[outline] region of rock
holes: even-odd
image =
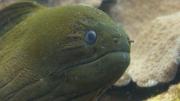
[[[180,26],[180,12],[174,14],[166,16],[158,17],[149,24],[149,26],[145,28],[142,32],[138,37],[135,43],[134,42],[131,58],[131,63],[127,71],[128,74],[130,75],[134,82],[135,82],[139,85],[137,86],[146,87],[153,86],[159,83],[163,83],[171,81],[174,77],[178,68],[179,61],[180,55]]]
[[[158,84],[160,82],[166,82],[171,80],[175,74],[174,75],[174,71],[176,71],[177,67],[172,65],[177,65],[177,61],[180,61],[177,56],[177,52],[169,52],[172,50],[168,50],[166,49],[171,46],[170,45],[166,46],[165,43],[169,39],[167,38],[172,38],[177,36],[179,30],[178,29],[176,33],[176,28],[171,28],[171,24],[175,27],[175,26],[179,26],[178,25],[174,19],[171,23],[172,17],[167,18],[168,15],[173,15],[173,14],[178,12],[180,9],[180,1],[178,0],[170,0],[172,1],[166,0],[117,0],[117,4],[108,11],[110,11],[110,15],[118,22],[122,23],[122,25],[125,28],[131,39],[135,41],[132,45],[132,56],[131,60],[132,62],[130,66],[129,67],[128,72],[133,79],[135,81],[139,81],[136,79],[142,78],[147,73],[147,74],[144,79],[137,83],[139,84],[137,85],[146,86],[150,86]],[[167,64],[163,64],[161,65],[158,61],[158,57],[156,60],[157,62],[154,62],[157,54],[160,60],[160,56],[159,53],[166,55],[163,57],[161,57],[165,60],[161,60],[161,64],[163,61]],[[167,67],[171,66],[175,68],[170,70],[166,69],[163,70],[158,68],[157,70],[153,69],[152,71],[150,68],[151,66],[155,68],[157,66],[162,66],[159,68]],[[120,85],[125,82],[129,81],[131,78],[124,77],[127,79],[121,78],[116,84],[116,85]],[[177,47],[178,42],[174,40],[179,40],[175,37],[172,42],[169,44],[176,44],[175,48],[176,47]],[[158,73],[158,71],[163,71],[169,73],[167,76],[167,79],[160,79],[161,78],[166,78],[166,77],[165,73]],[[155,34],[159,33],[163,33],[165,32],[167,36],[167,37],[160,36],[163,34],[155,35]],[[160,78],[157,80],[151,79],[147,80],[148,76],[152,78],[156,78],[156,77]],[[167,33],[171,33],[171,31],[177,35],[172,36]],[[169,23],[169,22],[164,22],[164,21],[169,19],[170,23],[169,25],[165,25]],[[154,77],[153,71],[158,74]],[[164,37],[166,41],[165,41],[161,38],[160,37]],[[156,38],[160,38],[161,39],[156,40]],[[139,70],[143,67],[145,69]],[[173,57],[176,57],[176,58],[177,59],[173,59]],[[176,61],[176,63],[175,63],[171,61]],[[148,70],[145,70],[146,66]],[[159,76],[157,75],[162,76],[164,77],[158,77]],[[140,70],[142,73],[143,75],[141,75]],[[158,27],[159,26],[163,27],[162,28]],[[170,61],[167,60],[172,58],[171,59]],[[166,50],[163,50],[164,47]],[[165,66],[165,65],[169,65],[170,66]],[[167,28],[170,27],[171,29]],[[168,59],[164,58],[167,57]],[[176,20],[178,19],[177,17]],[[151,38],[153,37],[154,39]],[[144,64],[147,63],[149,64]]]
[[[61,5],[74,4],[84,4],[92,6],[97,7],[101,4],[102,0],[49,0],[49,5]]]
[[[117,0],[117,4],[111,10],[111,14],[114,19],[118,22],[121,22],[124,27],[131,37],[136,42],[136,38],[141,32],[143,28],[144,30],[144,26],[149,25],[149,23],[157,17],[162,16],[168,15],[179,11],[180,9],[180,0]]]
[[[33,1],[37,2],[50,6],[66,5],[75,4],[84,4],[90,6],[99,7],[102,1],[103,0],[0,0],[0,3],[3,3],[7,5],[7,4],[12,3],[19,1]]]
[[[175,85],[174,85],[170,87],[168,91],[154,97],[150,98],[147,100],[145,101],[180,101],[180,83]]]
[[[122,77],[115,83],[115,85],[120,86],[125,86],[129,84],[132,80],[131,76],[127,73],[124,73]]]

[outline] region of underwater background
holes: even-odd
[[[130,37],[130,39],[134,41],[131,46],[131,63],[123,77],[119,79],[113,87],[108,89],[99,101],[180,101],[180,39],[180,0],[31,0],[37,2],[50,7],[55,6],[59,6],[75,4],[82,4],[92,6],[100,9],[107,13],[110,16],[121,26],[123,27]],[[5,7],[12,3],[24,0],[0,0],[0,9]]]

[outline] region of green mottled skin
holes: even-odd
[[[72,6],[58,7],[54,8],[38,7],[27,13],[29,15],[23,17],[23,14],[17,15],[20,17],[14,19],[24,18],[17,22],[13,20],[10,28],[8,28],[9,24],[5,24],[7,28],[3,29],[0,41],[0,101],[92,101],[98,97],[104,90],[110,86],[122,75],[129,63],[129,55],[130,49],[128,37],[124,31],[120,28],[103,12],[94,8],[80,5],[70,5]],[[89,30],[94,30],[97,34],[97,39],[95,44],[90,45],[85,42],[84,39],[85,32]],[[23,8],[13,12],[15,15],[17,11],[25,10]]]

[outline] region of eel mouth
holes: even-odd
[[[83,95],[102,88],[106,88],[113,84],[116,80],[118,80],[125,71],[129,64],[130,58],[129,53],[127,52],[116,51],[114,52],[110,52],[98,58],[93,61],[90,61],[90,62],[68,68],[68,69],[65,73],[66,80],[72,87],[76,87],[77,90],[81,90],[81,92],[79,95],[72,97],[75,98],[79,98],[79,96],[83,96]],[[76,92],[75,90],[74,92]]]
[[[114,76],[118,76],[118,77],[122,75],[128,66],[130,62],[130,56],[128,52],[116,51],[112,52],[109,52],[91,61],[88,61],[77,65],[73,65],[73,66],[67,68],[66,74],[70,74],[69,77],[77,76],[84,77],[88,76],[89,75],[93,75],[88,77],[86,79],[88,78],[90,81],[90,79],[94,79],[94,76],[97,75],[101,78],[98,79],[101,79],[107,76],[108,75]],[[99,75],[100,73],[100,77]]]
[[[129,63],[130,59],[130,57],[129,52],[121,51],[109,51],[111,52],[107,52],[97,57],[93,57],[87,60],[88,61],[83,61],[79,63],[72,66],[71,65],[72,68],[78,66],[91,63],[98,61],[104,58],[111,58],[112,60],[116,60],[114,59],[118,57],[119,64],[120,63]]]
[[[72,66],[72,69],[74,67],[78,67],[78,66],[91,64],[98,63],[103,63],[107,65],[109,65],[106,63],[111,63],[109,64],[114,63],[126,65],[128,66],[130,61],[130,57],[129,52],[126,52],[122,51],[124,52],[120,51],[110,51],[112,52],[108,52],[104,54],[103,54],[100,56],[94,59],[89,59],[89,61],[87,61],[80,63],[77,65]]]
[[[64,66],[64,67],[53,72],[49,75],[53,75],[57,77],[58,78],[64,75],[64,74],[68,74],[74,72],[80,72],[77,75],[85,75],[87,75],[83,73],[86,73],[88,71],[94,71],[94,73],[101,71],[105,73],[102,75],[112,74],[110,73],[106,73],[107,71],[112,72],[119,72],[120,74],[124,73],[125,70],[128,66],[130,62],[130,56],[129,52],[121,51],[110,51],[112,52],[108,52],[97,57],[93,57],[87,60],[79,62],[80,63]],[[77,74],[72,74],[75,76]],[[89,75],[93,75],[93,74],[89,74]],[[94,74],[94,75],[98,75],[96,74]]]
[[[70,66],[65,66],[64,69],[74,68],[78,66],[85,65],[83,64],[88,64],[99,60],[105,57],[107,57],[107,56],[112,58],[113,60],[113,57],[119,57],[120,59],[119,58],[119,63],[128,63],[129,65],[130,57],[128,50],[126,53],[126,51],[114,50],[115,51],[110,51],[100,55],[101,56],[96,56],[92,57],[87,60],[84,60],[76,64],[68,65]]]

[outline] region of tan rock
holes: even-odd
[[[149,86],[157,84],[160,81],[162,82],[171,80],[173,78],[175,69],[169,70],[172,72],[167,72],[169,74],[166,80],[155,80],[151,79],[152,80],[147,80],[148,76],[156,78],[158,75],[154,77],[153,71],[162,71],[166,72],[167,70],[167,69],[162,70],[157,68],[157,70],[153,69],[152,71],[149,67],[155,67],[159,65],[161,69],[162,68],[167,64],[168,65],[175,65],[177,64],[171,61],[179,61],[178,57],[175,58],[177,59],[168,61],[168,59],[174,57],[173,53],[177,55],[174,56],[177,56],[179,51],[174,53],[169,50],[166,50],[160,49],[164,47],[168,48],[165,45],[164,40],[159,37],[163,37],[154,34],[151,35],[151,33],[164,33],[165,31],[169,31],[174,30],[173,34],[174,33],[176,29],[178,34],[179,28],[171,28],[171,30],[168,28],[172,26],[170,24],[168,26],[164,25],[169,23],[169,22],[164,23],[160,16],[165,16],[172,15],[180,11],[180,1],[178,0],[117,0],[117,4],[110,10],[111,12],[111,16],[118,22],[122,23],[126,31],[130,36],[131,39],[135,41],[135,42],[132,46],[131,52],[132,50],[132,56],[131,60],[132,62],[129,68],[130,72],[130,76],[132,76],[132,77],[134,81],[138,81],[136,77],[133,77],[134,76],[138,75],[138,78],[143,78],[144,75],[141,75],[140,71],[144,73],[144,74],[148,74],[141,82],[137,82],[142,86]],[[160,53],[162,54],[160,50],[164,51],[167,55],[164,56],[164,58],[167,57],[169,58],[160,61],[168,62],[165,64],[156,64],[155,60],[158,62],[158,58],[156,59],[155,59],[157,54],[160,59],[160,55],[158,55]],[[126,77],[122,77],[116,84],[121,86],[123,82],[127,82],[130,78],[127,79],[127,75]],[[179,20],[176,23],[177,18],[173,20],[172,24],[170,19],[174,18],[169,18],[170,23],[171,23],[174,27],[173,22],[176,26],[176,24]],[[161,78],[166,78],[166,74],[162,73],[164,77],[158,77]],[[152,35],[154,35],[154,38],[158,38],[157,40],[155,39],[151,39]],[[139,71],[143,66],[144,68],[145,69]],[[155,22],[159,20],[157,19],[161,19],[160,22]],[[166,32],[166,36],[167,34],[172,32]],[[146,72],[145,68],[148,67],[147,71]],[[152,62],[144,62],[147,61],[151,61],[152,59]],[[159,46],[153,44],[158,44],[159,42]],[[164,45],[165,46],[161,46],[160,43]],[[163,28],[163,27],[167,27],[167,28]],[[165,38],[165,40],[169,40],[167,39]],[[169,34],[168,37],[170,38]],[[130,69],[133,68],[134,66],[134,69]],[[179,39],[174,39],[177,40]]]
[[[0,0],[1,5],[3,2],[3,5],[7,5],[11,3],[22,1],[35,1],[44,2],[46,4],[47,2],[47,5],[52,6],[64,5],[77,4],[84,4],[90,6],[97,7],[101,4],[102,0]]]
[[[147,87],[155,85],[159,83],[160,82],[162,83],[171,81],[174,77],[178,68],[177,66],[178,66],[180,55],[180,26],[180,12],[178,12],[178,13],[166,16],[159,17],[152,21],[149,25],[149,26],[142,30],[141,35],[138,36],[137,39],[132,48],[131,61],[131,63],[128,69],[127,73],[130,75],[134,82],[136,82],[139,86],[143,87]]]
[[[167,15],[180,11],[180,0],[117,0],[117,2],[116,6],[113,7],[113,9],[111,9],[111,14],[115,20],[116,20],[122,23],[122,24],[128,33],[130,34],[131,38],[135,40],[136,38],[141,32],[144,26],[149,25],[149,23],[157,17]]]
[[[147,101],[180,101],[180,82],[179,84],[171,86],[168,91],[154,97],[148,99]]]
[[[97,7],[101,4],[102,0],[49,0],[49,4],[52,5],[63,5],[76,4],[85,4],[91,6]]]

